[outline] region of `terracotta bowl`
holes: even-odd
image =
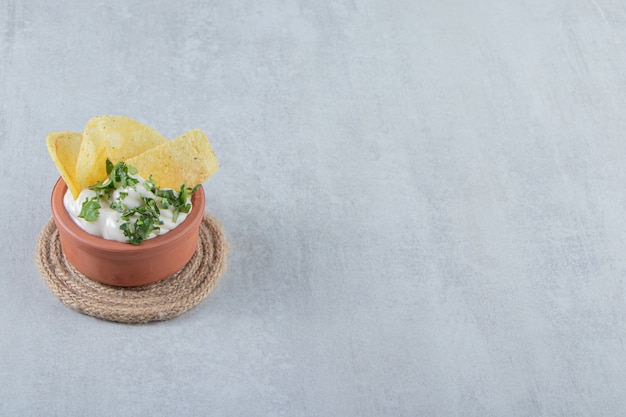
[[[61,177],[54,187],[51,198],[51,204],[53,219],[59,231],[60,242],[65,257],[77,270],[93,280],[116,286],[138,286],[157,282],[170,276],[181,269],[191,258],[196,249],[199,237],[199,228],[203,218],[205,206],[205,196],[202,186],[192,196],[193,208],[185,220],[174,229],[163,235],[145,241],[137,246],[127,243],[108,240],[89,234],[76,225],[64,207],[63,200],[67,187]]]

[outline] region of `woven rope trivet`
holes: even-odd
[[[200,238],[196,251],[189,262],[177,273],[159,282],[139,287],[119,287],[103,284],[90,279],[79,272],[68,262],[62,252],[57,228],[52,219],[44,227],[37,243],[36,260],[40,272],[46,284],[55,296],[68,307],[84,314],[106,320],[125,323],[143,323],[170,319],[179,315],[195,306],[208,296],[226,267],[227,243],[220,223],[212,216],[205,214],[200,229]]]

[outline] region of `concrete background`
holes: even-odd
[[[0,416],[254,416],[620,416],[626,414],[626,141],[626,57],[626,7],[618,0],[501,1],[411,0],[218,2],[126,1],[61,2],[0,0],[0,187],[3,205],[0,263]],[[104,322],[71,311],[55,299],[37,272],[33,255],[38,234],[50,217],[49,194],[58,175],[43,141],[50,130],[80,130],[91,116],[124,114],[152,126],[170,138],[193,128],[202,128],[211,139],[222,169],[205,184],[208,210],[222,221],[232,247],[228,270],[210,296],[196,308],[169,322],[138,326]]]

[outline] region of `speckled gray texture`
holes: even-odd
[[[0,263],[0,415],[5,416],[569,416],[621,416],[626,414],[626,116],[626,8],[617,0],[574,1],[426,0],[187,2],[160,1],[62,2],[0,0],[0,183],[3,205]],[[44,135],[53,130],[80,130],[91,116],[122,113],[148,124],[170,138],[199,127],[211,138],[222,169],[205,184],[208,210],[223,222],[231,247],[229,268],[212,294],[196,308],[172,321],[143,326],[122,325],[96,320],[67,309],[50,294],[34,264],[35,241],[50,215],[49,194],[58,175],[44,144]]]

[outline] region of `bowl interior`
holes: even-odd
[[[133,245],[128,243],[109,240],[96,236],[90,234],[79,227],[73,220],[63,204],[63,198],[67,190],[67,186],[61,177],[54,186],[51,198],[51,205],[53,217],[58,228],[63,228],[65,233],[74,240],[82,242],[82,244],[93,247],[97,247],[102,250],[130,253],[137,252],[141,252],[164,245],[173,245],[176,241],[197,228],[204,214],[205,202],[205,196],[203,187],[200,187],[193,195],[191,199],[192,203],[192,209],[184,221],[175,228],[164,234],[144,241],[139,245]]]

